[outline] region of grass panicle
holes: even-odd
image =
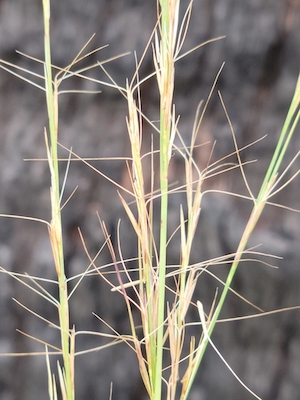
[[[264,312],[231,288],[236,271],[240,263],[263,255],[254,248],[247,249],[249,240],[265,207],[273,196],[283,189],[298,175],[299,171],[282,184],[286,173],[298,155],[291,161],[282,173],[280,167],[299,121],[300,77],[297,82],[295,92],[272,159],[257,197],[253,194],[244,170],[245,165],[252,161],[242,162],[240,153],[246,151],[249,145],[239,148],[221,93],[219,98],[232,133],[234,152],[213,163],[210,156],[206,168],[201,169],[196,163],[194,154],[200,140],[202,123],[215,86],[224,66],[220,68],[206,101],[199,103],[189,144],[181,136],[174,102],[175,72],[176,62],[199,48],[202,44],[182,54],[182,49],[187,34],[193,6],[192,0],[186,4],[182,14],[180,0],[157,0],[157,22],[141,60],[135,56],[136,69],[131,80],[127,80],[124,88],[118,85],[105,69],[105,64],[117,57],[80,69],[76,69],[79,62],[104,47],[85,53],[91,38],[66,68],[52,65],[50,31],[50,0],[43,0],[45,60],[38,60],[19,52],[20,56],[25,56],[43,66],[44,74],[38,74],[2,60],[0,67],[45,92],[48,115],[48,126],[44,133],[51,180],[50,198],[51,202],[51,220],[47,221],[28,216],[0,215],[1,217],[18,218],[34,223],[41,223],[48,228],[57,280],[12,272],[1,267],[0,272],[5,273],[32,290],[37,295],[57,308],[59,323],[55,324],[16,300],[19,306],[60,333],[60,348],[21,331],[28,338],[45,346],[45,351],[27,354],[9,354],[13,356],[43,355],[46,361],[49,400],[57,400],[61,395],[64,400],[75,400],[75,357],[120,343],[126,343],[136,354],[141,377],[150,400],[187,400],[207,347],[210,344],[236,379],[253,397],[258,398],[240,379],[227,363],[213,343],[212,336],[216,324],[221,321],[220,315],[229,292],[234,293],[256,309],[256,314],[235,319],[259,317],[288,309]],[[92,165],[93,159],[83,158],[58,142],[59,115],[59,96],[68,92],[60,89],[62,82],[74,76],[116,89],[127,100],[128,112],[126,123],[131,156],[117,159],[124,161],[128,172],[130,188],[114,181]],[[121,203],[134,230],[137,241],[137,255],[128,261],[122,256],[122,240],[119,223],[117,244],[113,243],[105,224],[98,216],[105,238],[104,244],[95,256],[91,256],[83,236],[79,231],[82,246],[88,258],[88,265],[80,274],[66,278],[65,274],[61,211],[69,202],[62,203],[67,172],[61,185],[59,147],[68,153],[68,170],[70,163],[77,161],[85,164],[115,185]],[[203,198],[213,192],[236,196],[252,202],[253,207],[235,253],[196,263],[191,259],[197,228],[201,221],[201,205]],[[77,331],[69,323],[69,302],[84,278],[100,275],[111,287],[112,292],[117,292],[123,296],[128,314],[130,333],[121,335],[98,315],[95,315],[112,333]],[[238,168],[249,194],[228,193],[215,189],[205,189],[204,181]],[[143,112],[142,86],[149,78],[156,79],[159,96],[157,107],[160,123],[154,123]],[[209,309],[205,311],[201,299],[195,299],[195,289],[204,273],[214,278],[221,287],[221,293],[216,293]],[[185,192],[185,203],[180,206],[177,230],[170,232],[169,198],[172,194]],[[98,336],[109,341],[100,346],[79,352],[75,352],[75,340],[80,335]],[[173,152],[183,159],[185,183],[175,184],[170,180],[170,166]],[[180,240],[179,260],[175,265],[168,265],[167,252],[171,240]],[[139,77],[140,67],[148,50],[152,51],[154,71],[146,77]],[[144,127],[147,123],[159,138],[157,149],[152,140],[149,152],[144,150]],[[213,265],[230,265],[225,283],[209,269]],[[107,265],[96,266],[96,259],[105,246],[110,251],[112,262]],[[97,67],[108,76],[109,83],[88,77],[85,73]],[[51,356],[62,355],[62,361],[57,363],[56,375],[50,367]],[[58,300],[44,288],[45,283],[58,287]],[[198,310],[199,320],[186,323],[191,308]],[[118,284],[112,283],[110,274],[113,266]],[[197,335],[192,337],[187,331],[191,326]],[[68,294],[68,285],[73,282],[73,290]],[[136,268],[129,268],[128,263],[136,262]],[[138,324],[135,311],[140,315]],[[236,162],[229,161],[235,156]],[[160,208],[157,215],[157,202]]]

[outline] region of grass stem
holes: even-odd
[[[65,274],[61,213],[61,208],[60,179],[58,157],[58,89],[57,82],[53,80],[52,73],[50,30],[50,0],[43,0],[44,23],[45,69],[45,84],[49,126],[49,135],[50,139],[49,144],[45,134],[50,174],[51,172],[51,203],[52,217],[49,230],[49,234],[51,243],[58,280],[59,294],[59,304],[58,308],[59,312],[60,330],[63,361],[63,368],[59,367],[61,391],[63,396],[63,400],[74,400],[75,396],[74,391],[74,355],[71,350],[70,345],[69,310],[67,282]]]

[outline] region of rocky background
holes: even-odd
[[[225,64],[202,125],[199,144],[210,143],[200,147],[196,155],[200,167],[206,167],[212,144],[216,140],[213,161],[233,151],[232,136],[216,91],[221,90],[240,148],[266,135],[265,139],[243,152],[243,160],[259,160],[245,169],[253,192],[257,192],[283,123],[299,71],[300,49],[300,0],[194,0],[194,9],[185,46],[185,51],[204,41],[224,35],[224,39],[206,45],[177,63],[176,98],[177,113],[181,116],[179,128],[184,138],[189,137],[198,103],[207,96],[221,65]],[[44,93],[4,71],[0,71],[0,213],[31,216],[49,220],[49,175],[46,161],[23,161],[45,157],[43,129],[47,123]],[[141,57],[154,25],[156,16],[156,0],[52,0],[52,28],[53,64],[67,66],[92,35],[97,33],[88,49],[109,45],[81,63],[82,67],[128,52],[132,53],[106,65],[107,70],[121,86],[134,72],[133,50]],[[219,324],[212,338],[219,350],[240,378],[256,393],[265,400],[300,400],[300,321],[298,310],[274,314],[266,317]],[[279,268],[274,269],[260,263],[246,262],[241,265],[234,282],[234,289],[265,311],[300,305],[299,286],[300,282],[299,253],[300,225],[299,214],[282,209],[268,207],[249,245],[264,244],[258,249],[283,258],[266,260]],[[104,241],[97,214],[106,222],[109,232],[115,236],[119,217],[122,221],[124,257],[134,257],[135,241],[126,221],[115,188],[96,172],[81,162],[72,162],[65,190],[66,200],[77,186],[77,190],[64,209],[66,263],[69,277],[83,272],[89,264],[78,235],[78,226],[82,231],[90,252],[95,255]],[[126,103],[118,91],[75,78],[65,84],[65,89],[86,90],[102,90],[101,94],[86,95],[68,94],[60,97],[60,142],[82,157],[128,157],[128,145],[125,121]],[[53,322],[57,319],[54,307],[3,272],[0,276],[0,353],[44,351],[44,347],[16,331],[18,329],[43,340],[58,344],[57,332],[13,301],[12,297]],[[76,360],[77,399],[107,399],[113,381],[113,400],[146,399],[139,377],[134,354],[125,346],[113,346],[100,351],[80,356]],[[19,55],[15,50],[43,59],[42,2],[38,0],[0,0],[0,58],[41,74],[41,65]],[[0,218],[0,265],[6,270],[54,279],[55,273],[45,225],[23,220]],[[194,252],[194,262],[234,252],[252,205],[227,196],[211,194],[205,197]],[[72,323],[79,330],[109,331],[92,313],[94,312],[122,333],[127,332],[126,311],[121,297],[111,293],[109,288],[97,275],[86,278],[79,286],[71,300]],[[25,357],[0,357],[0,399],[5,400],[47,399],[45,356]],[[213,350],[209,348],[190,396],[191,400],[241,399],[246,400],[253,398],[235,379]],[[94,167],[118,182],[126,184],[126,169],[123,161],[90,161]],[[228,174],[208,181],[207,187],[246,193],[240,174]],[[157,90],[153,80],[143,86],[144,111],[151,119],[157,117]],[[287,206],[300,209],[299,178],[273,199]],[[253,314],[255,310],[231,294],[223,313],[224,318]],[[210,306],[218,283],[204,275],[194,296]],[[78,335],[78,350],[107,343],[103,338]],[[179,195],[170,199],[170,226],[177,226],[179,205],[185,200]],[[142,77],[153,71],[151,52],[147,52],[140,71]],[[300,148],[299,128],[286,158],[286,165]],[[172,169],[175,179],[182,179],[183,171],[180,161],[175,156]],[[179,245],[173,240],[169,254],[170,262],[176,263]],[[104,249],[97,259],[97,265],[104,265],[111,260]],[[211,271],[225,277],[227,266],[212,266]],[[287,179],[300,168],[297,159],[287,174]],[[98,67],[91,76],[108,81]],[[57,288],[50,284],[46,287],[55,297]],[[153,131],[145,126],[146,143]],[[63,149],[60,156],[67,157]]]

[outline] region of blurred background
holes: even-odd
[[[225,63],[203,121],[195,157],[200,168],[206,168],[215,141],[211,162],[218,160],[234,150],[231,132],[217,93],[221,91],[240,148],[267,136],[241,153],[243,161],[258,160],[245,168],[253,194],[257,193],[280,132],[299,73],[300,47],[300,0],[195,0],[189,30],[183,52],[219,35],[224,38],[204,46],[176,63],[175,109],[180,117],[179,130],[188,144],[198,103],[206,99],[221,65]],[[133,51],[141,58],[156,21],[156,0],[52,0],[51,7],[53,64],[66,67],[95,32],[95,37],[87,50],[109,45],[80,63],[81,68],[126,53],[130,54],[104,65],[118,85],[124,86],[126,78],[132,79],[135,67]],[[27,159],[44,159],[46,155],[43,130],[47,123],[45,98],[42,91],[1,70],[0,79],[0,213],[22,215],[50,220],[48,165],[43,161],[23,161]],[[274,314],[261,318],[219,323],[213,336],[213,341],[232,368],[251,389],[265,400],[300,400],[300,315],[298,310]],[[282,258],[263,258],[278,269],[255,262],[243,262],[234,280],[234,290],[265,311],[300,305],[300,267],[299,263],[300,215],[281,208],[267,207],[249,246],[262,245],[256,249]],[[135,241],[114,186],[82,162],[71,162],[65,192],[65,200],[78,187],[63,211],[67,274],[72,276],[83,272],[90,265],[77,232],[80,227],[92,257],[98,252],[105,240],[96,213],[104,220],[112,237],[116,237],[117,223],[121,219],[123,257],[135,257]],[[98,94],[67,94],[60,97],[59,142],[83,158],[126,157],[129,153],[125,119],[127,112],[126,102],[118,91],[83,80],[74,79],[64,82],[62,89],[102,91]],[[21,334],[17,329],[44,340],[59,344],[57,331],[15,303],[12,297],[52,322],[57,320],[55,308],[3,272],[0,278],[0,353],[44,351],[44,346]],[[146,399],[133,352],[123,345],[76,357],[76,386],[78,399],[108,399],[112,381],[114,400]],[[209,194],[203,200],[200,222],[196,236],[192,263],[234,252],[249,215],[251,204],[225,195]],[[42,2],[38,0],[0,0],[0,58],[41,74],[42,65],[18,54],[16,50],[43,60]],[[45,225],[23,220],[0,218],[0,264],[5,270],[56,279]],[[126,310],[121,296],[110,293],[110,288],[97,276],[88,277],[80,284],[71,300],[71,322],[78,330],[108,332],[108,328],[91,314],[96,313],[121,333],[128,333]],[[48,398],[45,356],[12,357],[0,356],[0,400],[30,400]],[[244,399],[253,398],[234,378],[213,349],[208,349],[190,396],[191,400]],[[218,176],[207,181],[205,188],[247,193],[239,172]],[[92,166],[123,185],[127,182],[125,162],[120,161],[91,161]],[[157,88],[154,80],[149,80],[142,87],[143,111],[152,120],[157,119]],[[194,297],[203,302],[208,310],[218,285],[215,279],[202,275]],[[221,316],[227,318],[252,314],[257,311],[235,296],[231,294]],[[273,199],[281,204],[300,209],[299,182],[298,178]],[[170,196],[170,232],[177,227],[179,206],[185,201],[183,195]],[[106,343],[104,339],[82,335],[78,337],[77,351]],[[185,177],[181,160],[175,155],[172,161],[171,178],[180,182]],[[287,154],[283,169],[300,149],[299,127]],[[139,76],[144,77],[153,71],[151,51],[147,51]],[[178,263],[178,243],[174,238],[169,247],[169,263]],[[146,149],[154,130],[146,123],[143,130]],[[223,279],[229,267],[212,265],[211,270]],[[97,266],[111,262],[105,248],[97,258]],[[95,68],[89,76],[108,81],[101,68]],[[286,174],[288,180],[300,167],[297,159]],[[46,287],[55,296],[55,285]],[[68,158],[68,153],[62,149],[61,157]],[[190,321],[199,320],[195,312]],[[67,162],[61,162],[63,172]]]

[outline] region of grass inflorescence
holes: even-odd
[[[50,22],[50,0],[43,0],[45,43],[45,59],[39,62],[44,66],[44,75],[38,75],[17,67],[1,60],[1,66],[45,92],[49,124],[44,133],[51,180],[51,220],[47,221],[21,216],[4,216],[29,219],[47,225],[51,243],[59,295],[57,300],[42,288],[43,277],[28,277],[2,270],[23,283],[56,306],[59,318],[59,325],[46,321],[60,331],[61,343],[60,348],[54,348],[50,343],[44,343],[48,376],[49,398],[54,400],[58,398],[57,384],[64,400],[74,400],[76,383],[74,379],[75,349],[76,336],[88,332],[76,332],[76,327],[70,327],[69,304],[70,298],[83,278],[88,274],[97,273],[112,286],[112,291],[121,293],[126,303],[130,327],[130,335],[121,335],[112,328],[112,335],[102,334],[112,340],[111,344],[125,342],[135,351],[142,379],[149,398],[153,400],[187,400],[208,344],[215,348],[211,338],[233,280],[236,270],[244,255],[252,252],[247,249],[248,241],[265,207],[273,196],[290,182],[281,183],[286,170],[280,174],[280,166],[299,119],[300,84],[299,80],[276,148],[258,195],[253,195],[245,174],[238,144],[221,93],[219,97],[232,132],[235,149],[236,163],[227,163],[225,159],[207,166],[201,171],[194,158],[197,138],[201,133],[201,125],[211,94],[198,110],[190,140],[187,145],[180,134],[174,101],[175,65],[178,60],[191,52],[181,53],[192,11],[193,1],[188,4],[180,20],[180,0],[160,0],[157,5],[157,23],[148,45],[153,55],[154,70],[150,77],[140,78],[139,69],[143,59],[136,61],[136,71],[124,88],[117,85],[107,73],[111,83],[104,83],[93,78],[93,82],[107,85],[121,92],[128,106],[127,128],[131,154],[126,160],[130,184],[130,188],[124,188],[97,170],[97,172],[115,184],[122,204],[134,230],[137,241],[136,270],[127,269],[127,260],[122,257],[122,239],[118,238],[117,247],[113,244],[104,222],[100,221],[112,259],[118,284],[113,285],[105,273],[106,266],[96,267],[94,258],[90,256],[82,234],[81,241],[91,263],[81,275],[67,279],[65,272],[61,212],[64,183],[61,187],[61,174],[58,155],[59,141],[59,99],[61,83],[72,76],[91,80],[84,73],[90,69],[76,70],[76,63],[94,52],[83,55],[86,45],[66,68],[53,66],[51,59]],[[217,174],[221,174],[234,168],[239,169],[248,192],[248,200],[252,202],[253,207],[235,253],[191,265],[191,253],[199,220],[202,200],[207,193],[203,185],[206,179]],[[231,264],[220,295],[216,295],[210,309],[205,311],[201,300],[194,301],[195,286],[201,284],[200,277],[203,272],[210,273],[208,267],[214,264]],[[151,77],[156,79],[159,96],[159,123],[154,123],[143,114],[141,90],[143,83]],[[186,199],[179,212],[179,225],[176,232],[169,233],[169,195],[177,192],[185,192]],[[171,185],[169,174],[172,152],[179,154],[183,159],[185,182],[178,187]],[[142,151],[144,122],[148,123],[159,138],[158,149],[152,145],[148,154]],[[177,232],[180,239],[180,256],[176,265],[168,265],[167,251],[169,243]],[[198,310],[199,318],[194,324],[199,333],[197,338],[188,336],[186,319],[191,308]],[[50,364],[50,358],[53,353],[62,355],[62,362],[58,366],[58,383],[54,376]],[[94,168],[87,159],[82,159],[68,148],[69,155],[68,164],[76,159]],[[68,281],[79,279],[72,292],[68,294]],[[156,234],[157,218],[155,211],[159,202],[159,235]],[[43,82],[43,85],[23,76],[24,72]],[[99,68],[105,72],[104,64],[97,63],[89,68]],[[144,163],[145,158],[149,159],[150,174]],[[139,313],[140,325],[136,323],[135,310]],[[159,163],[153,161],[159,152]],[[254,397],[258,397],[240,381]]]

